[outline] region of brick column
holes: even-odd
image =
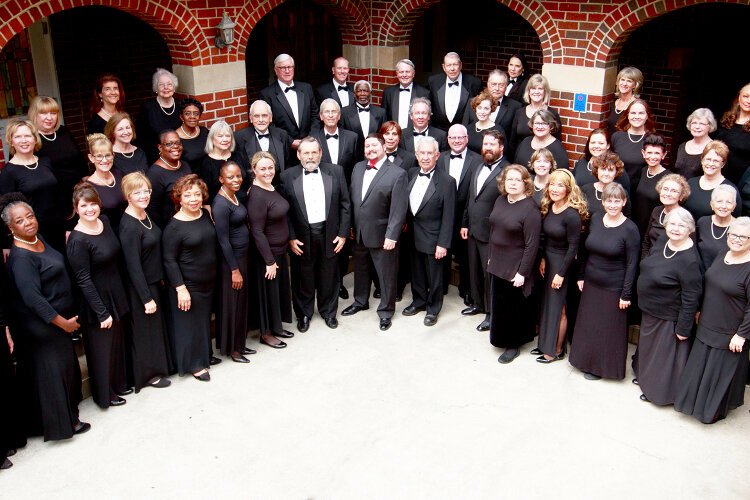
[[[353,45],[345,44],[343,48],[343,54],[350,62],[352,81],[360,78],[369,80],[372,85],[373,103],[379,106],[384,88],[397,82],[395,71],[395,65],[400,59],[408,58],[409,52],[409,47],[405,45],[392,47],[388,46],[368,45]]]
[[[248,109],[245,66],[245,61],[235,61],[233,62],[195,66],[173,65],[173,71],[180,79],[179,93],[193,96],[205,105],[202,119],[205,125],[209,126],[218,119],[223,119],[237,129],[247,127],[248,119]]]

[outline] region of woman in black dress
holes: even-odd
[[[691,178],[688,182],[691,189],[691,194],[684,204],[696,220],[713,213],[710,204],[712,190],[720,185],[729,185],[736,189],[735,185],[723,175],[723,168],[726,164],[729,153],[728,147],[722,141],[711,141],[704,150],[701,156],[703,175]],[[741,214],[742,201],[737,190],[737,204],[733,215],[737,217]]]
[[[203,106],[201,102],[193,98],[187,98],[180,101],[178,108],[181,125],[175,130],[182,141],[183,147],[183,158],[191,165],[200,166],[206,156],[206,148],[208,136],[208,129],[200,124],[200,120],[203,110]]]
[[[222,185],[219,180],[221,169],[226,162],[231,161],[239,168],[243,179],[243,184],[236,194],[243,206],[246,201],[248,188],[250,184],[247,172],[248,168],[245,154],[240,150],[235,150],[236,145],[231,127],[223,120],[218,120],[212,124],[204,147],[206,154],[196,172],[207,185],[209,192],[209,198],[207,204],[212,204]]]
[[[511,164],[504,168],[497,182],[501,196],[497,198],[489,218],[490,226],[489,253],[487,270],[491,277],[491,312],[490,341],[493,346],[506,349],[497,360],[505,365],[511,362],[518,356],[520,347],[534,338],[536,321],[530,296],[533,284],[533,274],[541,231],[541,218],[538,207],[532,196],[533,188],[531,177],[526,166]]]
[[[552,153],[559,168],[569,168],[569,157],[562,143],[554,134],[559,131],[559,125],[552,113],[549,110],[544,109],[536,111],[528,121],[528,126],[533,129],[533,135],[527,137],[522,140],[515,152],[515,162],[524,165],[528,165],[533,152],[542,148],[546,148]]]
[[[168,324],[175,365],[180,376],[190,373],[199,381],[209,381],[211,313],[217,259],[216,252],[216,233],[208,211],[202,208],[207,198],[207,186],[196,174],[190,174],[177,180],[172,191],[172,196],[175,206],[179,206],[179,211],[172,217],[164,231],[162,236],[164,267],[168,280],[169,314],[171,319]]]
[[[0,195],[18,191],[23,194],[35,211],[40,234],[44,236],[46,242],[58,251],[65,251],[65,225],[58,181],[52,170],[49,158],[36,156],[35,152],[39,150],[40,144],[39,136],[34,125],[28,120],[11,119],[7,124],[5,139],[12,157],[0,171]]]
[[[70,334],[79,329],[78,317],[73,314],[73,302],[71,286],[63,255],[47,244],[38,232],[38,224],[32,208],[15,195],[5,195],[0,202],[2,220],[10,230],[14,240],[8,261],[8,267],[13,289],[13,306],[19,321],[18,340],[23,342],[25,348],[19,352],[20,356],[19,363],[26,364],[31,375],[34,428],[38,420],[39,429],[33,429],[34,433],[41,432],[45,441],[66,439],[89,430],[92,426],[79,420],[78,405],[82,399],[81,386],[81,372]]]
[[[658,194],[660,205],[655,206],[651,213],[647,229],[643,234],[642,243],[641,258],[645,258],[649,254],[651,249],[657,240],[665,234],[666,217],[673,210],[679,207],[690,195],[690,188],[685,178],[678,174],[668,174],[661,177],[657,183],[655,189]]]
[[[704,423],[713,423],[727,416],[729,411],[743,405],[748,366],[748,352],[750,333],[750,218],[740,217],[729,226],[728,237],[728,251],[720,254],[705,274],[704,294],[696,336],[682,379],[678,386],[674,406],[677,411],[693,416]]]
[[[104,134],[96,133],[87,137],[89,151],[88,159],[94,166],[94,172],[83,179],[94,186],[99,195],[101,202],[101,213],[107,217],[114,232],[118,233],[120,220],[127,203],[121,188],[122,174],[113,168],[114,155],[111,143]]]
[[[249,232],[247,224],[247,210],[237,195],[243,185],[243,172],[237,163],[227,161],[219,171],[220,190],[213,202],[212,211],[218,240],[221,251],[219,297],[215,324],[219,339],[221,353],[239,363],[250,362],[242,355],[252,351],[245,347],[247,333],[248,303],[248,266]]]
[[[533,197],[540,207],[552,172],[556,170],[557,166],[556,162],[551,152],[545,148],[541,148],[533,153],[529,162],[528,167],[532,174],[532,180],[534,192]]]
[[[73,190],[73,209],[78,216],[78,222],[69,236],[66,249],[69,262],[82,296],[79,318],[84,330],[83,337],[93,400],[102,408],[124,405],[126,401],[121,396],[133,392],[127,385],[124,340],[124,322],[128,320],[129,306],[119,270],[120,244],[106,217],[100,218],[102,202],[94,186],[84,181]]]
[[[41,139],[37,155],[49,159],[51,168],[58,181],[60,194],[65,204],[69,202],[74,186],[89,172],[86,162],[77,145],[72,135],[65,126],[61,125],[59,117],[60,107],[56,100],[51,97],[43,96],[36,96],[31,101],[27,118],[35,125]],[[54,246],[56,245],[47,238],[48,242]]]
[[[638,98],[643,85],[644,79],[642,72],[638,69],[634,67],[624,67],[618,74],[616,78],[616,83],[615,96],[617,97],[612,103],[607,123],[607,128],[610,134],[614,134],[617,130],[616,126],[622,114],[634,100]]]
[[[603,191],[604,214],[592,216],[590,230],[581,255],[580,268],[583,272],[578,281],[578,286],[582,293],[569,359],[571,364],[583,372],[586,380],[598,380],[602,378],[624,379],[627,350],[627,309],[631,303],[631,295],[638,264],[640,241],[637,226],[622,213],[626,201],[626,192],[618,183],[611,183]]]
[[[506,133],[501,127],[491,120],[491,114],[497,109],[497,105],[491,94],[486,89],[472,99],[470,103],[478,120],[467,126],[468,134],[468,148],[476,153],[481,154],[483,138],[485,130],[499,130],[505,137]]]
[[[144,149],[149,163],[155,162],[159,155],[157,147],[160,141],[160,136],[163,131],[177,129],[181,124],[174,95],[178,86],[178,77],[164,68],[158,68],[152,77],[152,89],[156,96],[152,99],[144,101],[137,119],[137,129],[139,145]]]
[[[723,254],[727,247],[727,234],[729,225],[734,221],[733,212],[736,206],[736,190],[731,186],[722,184],[716,187],[711,194],[711,206],[714,213],[709,216],[705,216],[698,220],[696,232],[698,249],[701,256],[704,270],[709,268],[719,254]]]
[[[524,97],[526,86],[528,82],[528,76],[529,66],[523,53],[515,53],[510,57],[508,65],[508,84],[505,92],[505,96],[524,104]]]
[[[605,211],[602,200],[603,192],[607,186],[613,183],[621,184],[614,179],[623,179],[628,176],[624,172],[624,165],[617,154],[607,150],[606,152],[598,156],[592,158],[591,164],[593,174],[598,180],[594,183],[585,185],[581,190],[587,202],[588,211],[592,220],[596,216],[603,215]],[[626,216],[630,214],[630,202],[628,198],[623,211]]]
[[[594,175],[592,171],[592,162],[593,158],[597,157],[610,150],[610,134],[606,128],[599,128],[592,131],[589,135],[583,157],[576,162],[573,167],[573,171],[577,186],[582,189],[587,185],[595,183],[598,179]],[[623,186],[628,194],[630,194],[630,181],[628,176],[620,174],[615,180]]]
[[[124,111],[124,104],[125,94],[121,80],[116,76],[109,73],[105,73],[98,78],[92,93],[91,104],[92,117],[86,128],[87,134],[103,133],[109,119],[116,114]]]
[[[676,391],[691,349],[688,340],[691,333],[702,290],[701,261],[691,236],[695,229],[693,218],[688,211],[678,206],[665,217],[666,237],[661,238],[648,256],[641,261],[637,288],[640,308],[642,312],[639,342],[634,363],[638,383],[643,393],[640,398],[658,405],[674,404]]]
[[[259,300],[260,332],[260,342],[273,348],[284,348],[287,344],[278,338],[291,338],[294,334],[283,329],[283,322],[290,323],[292,318],[289,275],[286,256],[287,245],[289,237],[287,219],[289,204],[275,189],[272,184],[275,173],[275,161],[271,154],[264,152],[257,152],[252,159],[253,185],[248,195],[247,208],[250,224],[250,230],[259,255],[255,260],[257,269]]]
[[[726,175],[732,183],[737,183],[746,171],[750,162],[750,82],[740,89],[730,109],[723,115],[715,138],[724,142],[729,148],[729,155],[727,161]]]
[[[642,169],[639,182],[633,195],[633,220],[638,228],[640,234],[645,235],[652,212],[659,203],[659,194],[656,187],[660,179],[669,173],[661,163],[666,156],[666,145],[662,137],[657,134],[648,134],[642,142],[643,146],[642,155],[647,165]]]
[[[631,181],[631,192],[635,192],[643,168],[646,164],[642,151],[642,145],[644,137],[655,132],[655,124],[654,117],[646,101],[639,99],[635,99],[630,104],[626,114],[621,116],[617,124],[617,131],[612,134],[612,149],[621,159],[625,166],[625,170]]]
[[[535,352],[539,354],[537,361],[541,363],[548,363],[563,359],[565,351],[565,340],[568,324],[566,300],[571,275],[575,277],[574,261],[578,250],[583,223],[588,217],[586,202],[572,175],[569,171],[562,169],[552,174],[541,203],[542,229],[544,236],[544,255],[540,263],[540,275],[545,278],[543,293],[538,346]]]
[[[128,294],[130,309],[130,343],[135,391],[147,386],[161,388],[169,386],[171,382],[168,378],[171,363],[169,342],[164,320],[161,298],[163,277],[161,242],[162,231],[149,217],[146,211],[151,195],[151,185],[147,177],[138,171],[125,176],[121,183],[123,195],[129,203],[120,222],[119,233],[126,268],[125,283]]]
[[[114,164],[113,168],[118,171],[123,176],[137,171],[145,174],[148,171],[149,165],[144,152],[141,148],[136,147],[132,142],[135,138],[135,126],[129,114],[125,113],[115,113],[110,119],[105,127],[104,133],[113,145],[114,159]]]
[[[151,219],[156,222],[159,227],[165,227],[177,210],[172,200],[172,192],[173,186],[177,180],[191,173],[191,168],[189,164],[180,158],[183,150],[181,141],[175,131],[171,130],[163,132],[160,136],[158,148],[159,156],[156,162],[148,169],[147,176],[152,185],[151,201],[147,210]]]
[[[712,140],[709,134],[717,131],[717,122],[711,110],[707,108],[699,108],[689,115],[687,119],[687,128],[690,132],[693,138],[679,145],[674,165],[674,171],[688,179],[698,176],[702,174],[701,157],[706,145]]]
[[[532,123],[533,116],[537,111],[544,110],[548,111],[556,124],[551,133],[558,139],[561,139],[561,122],[558,112],[553,108],[549,106],[550,96],[550,89],[548,81],[543,75],[535,74],[529,78],[523,94],[523,98],[525,106],[516,110],[510,131],[505,131],[509,136],[507,141],[508,147],[507,156],[515,155],[520,144],[525,138],[533,136],[534,134]]]

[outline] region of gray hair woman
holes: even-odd
[[[698,108],[688,116],[686,128],[689,130],[693,138],[681,144],[678,148],[674,166],[674,170],[688,179],[701,175],[702,171],[701,166],[701,155],[706,146],[711,140],[710,133],[717,131],[717,122],[711,110],[707,108]]]
[[[704,269],[708,269],[712,265],[715,258],[727,248],[727,236],[729,225],[735,220],[733,213],[736,207],[736,200],[737,192],[735,188],[725,183],[716,187],[711,194],[711,207],[714,214],[701,217],[697,222],[697,246],[702,259]]]
[[[142,148],[146,153],[149,163],[153,163],[158,157],[157,145],[159,141],[159,133],[165,130],[175,130],[180,127],[181,122],[174,95],[178,87],[178,77],[164,68],[157,68],[152,77],[152,87],[155,97],[144,101],[139,114],[136,126]]]
[[[506,154],[511,157],[513,157],[510,153],[515,152],[519,145],[525,138],[533,135],[533,128],[530,122],[534,113],[540,110],[546,110],[550,112],[556,124],[556,128],[551,132],[556,138],[561,139],[560,131],[561,123],[559,113],[553,108],[549,106],[550,94],[550,87],[547,78],[540,74],[534,74],[527,80],[523,95],[523,99],[527,105],[517,110],[510,130],[506,131],[510,136],[510,150]],[[516,160],[516,163],[525,164],[527,163]]]
[[[677,208],[689,197],[691,192],[688,183],[684,177],[678,174],[668,174],[661,177],[656,184],[655,189],[658,194],[660,203],[652,210],[647,228],[643,236],[643,241],[641,254],[641,258],[646,257],[649,253],[655,242],[665,233],[666,217],[671,211]]]
[[[208,186],[208,197],[207,204],[212,204],[215,196],[221,188],[221,184],[219,180],[221,168],[228,162],[235,162],[240,169],[243,180],[242,186],[237,193],[237,199],[244,204],[247,196],[247,189],[250,185],[249,162],[246,156],[241,150],[237,150],[233,130],[225,120],[217,120],[209,129],[205,147],[206,156],[203,160],[201,165],[196,172]]]

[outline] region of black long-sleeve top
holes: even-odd
[[[639,307],[642,311],[663,320],[676,322],[675,333],[686,337],[690,336],[695,315],[698,308],[703,287],[700,257],[694,245],[688,249],[676,252],[668,248],[663,250],[668,240],[665,235],[657,241],[653,252],[642,260],[640,266],[640,274],[637,285]]]
[[[524,166],[528,166],[531,158],[535,151],[532,146],[531,141],[533,140],[533,136],[527,137],[517,146],[514,159],[515,163],[520,164]],[[556,139],[546,147],[551,153],[556,162],[557,168],[569,169],[569,158],[564,146],[560,140]]]
[[[581,234],[582,223],[580,215],[577,210],[572,207],[568,207],[559,214],[554,213],[551,206],[542,222],[542,227],[545,255],[551,253],[560,254],[564,255],[563,263],[557,273],[562,277],[566,276],[578,250]]]
[[[158,283],[164,278],[161,245],[162,231],[158,226],[147,218],[142,222],[125,212],[120,222],[119,235],[128,279],[144,305],[154,299],[148,286]]]
[[[631,186],[636,186],[640,179],[641,169],[647,165],[642,153],[643,137],[645,136],[641,134],[630,134],[626,131],[617,131],[612,135],[611,144],[611,148],[619,157],[624,164],[625,171],[630,178],[631,182]],[[637,138],[637,142],[633,142],[632,138]]]
[[[516,110],[510,130],[506,131],[510,140],[506,142],[506,157],[512,153],[514,154],[521,142],[528,137],[533,136],[533,132],[528,125],[529,118],[526,113],[526,103],[522,107]],[[553,135],[559,140],[561,140],[561,120],[558,112],[553,108],[548,106],[547,109],[553,116],[557,122],[557,132]],[[557,168],[561,168],[559,164]]]
[[[597,182],[598,178],[595,177],[590,169],[589,160],[582,158],[575,163],[573,172],[575,180],[579,187],[583,188],[585,186]],[[627,174],[624,172],[614,180],[614,181],[619,183],[626,191],[629,197],[630,195],[630,180]]]
[[[181,126],[181,122],[176,102],[173,108],[162,108],[159,103],[156,97],[143,102],[136,121],[137,139],[137,144],[143,148],[150,163],[153,163],[158,157],[158,152],[159,134],[166,130],[175,130]]]
[[[696,228],[696,236],[698,249],[703,263],[704,269],[710,268],[716,258],[719,254],[723,255],[728,250],[727,237],[728,227],[720,227],[713,224],[712,216],[704,216],[697,221]]]
[[[68,260],[84,299],[81,304],[80,318],[82,323],[99,323],[111,316],[115,320],[121,320],[129,311],[126,293],[119,273],[119,262],[120,244],[106,217],[102,217],[103,229],[99,235],[88,234],[73,229],[68,239],[66,249]]]
[[[708,215],[712,215],[713,211],[710,206],[711,196],[714,189],[704,190],[700,185],[700,180],[702,176],[690,178],[688,183],[691,193],[683,205],[693,216],[695,220]],[[742,203],[739,190],[729,179],[725,178],[721,184],[732,186],[737,190],[736,203],[736,207],[733,212],[733,216],[738,217],[741,215]]]
[[[247,197],[246,193],[250,184],[249,166],[243,154],[238,149],[231,154],[228,160],[215,159],[208,156],[204,157],[201,164],[197,167],[196,172],[207,185],[209,196],[206,204],[212,204],[221,186],[219,178],[221,167],[228,161],[235,161],[239,166],[242,174],[243,180],[241,188],[236,194],[239,201],[243,204],[246,202]]]
[[[704,296],[699,324],[696,337],[708,346],[727,350],[732,336],[736,334],[746,339],[750,339],[750,262],[730,265],[723,262],[726,252],[722,252],[717,257],[705,275]]]
[[[63,125],[52,135],[42,136],[41,147],[37,152],[37,156],[50,159],[50,167],[58,181],[62,197],[67,202],[70,198],[74,186],[85,176],[89,174],[89,169],[85,158],[81,153],[71,133]],[[56,139],[51,141],[46,138],[54,138]]]
[[[652,210],[648,225],[643,237],[641,251],[641,259],[645,258],[650,252],[655,242],[661,237],[666,234],[665,228],[662,222],[667,213],[662,214],[664,207],[663,205],[658,205]]]
[[[511,281],[517,273],[525,277],[524,294],[528,297],[533,283],[531,277],[538,250],[541,230],[541,215],[538,207],[533,198],[527,197],[514,203],[509,203],[506,196],[499,196],[495,202],[494,206],[489,218],[490,228],[489,251],[487,271],[500,278]]]
[[[187,139],[181,139],[183,149],[182,158],[190,164],[190,165],[199,166],[207,155],[205,151],[208,135],[208,128],[199,125],[199,133],[195,138]]]
[[[254,185],[248,194],[247,205],[247,210],[250,223],[250,230],[255,243],[258,250],[267,265],[272,265],[275,261],[275,257],[286,253],[289,237],[287,214],[289,210],[289,203],[276,191],[270,191]]]
[[[32,170],[27,167],[8,162],[0,172],[0,194],[6,194],[12,192],[21,192],[27,199],[34,211],[36,218],[41,221],[47,221],[63,217],[64,210],[60,194],[60,188],[57,180],[51,169],[49,158],[39,157],[38,167]]]
[[[150,201],[147,211],[152,220],[160,226],[164,228],[176,211],[175,206],[171,198],[172,189],[174,184],[179,178],[192,173],[190,166],[187,162],[181,160],[180,168],[176,170],[169,170],[156,164],[151,165],[147,173],[147,175],[152,185],[152,192]]]
[[[723,141],[729,148],[729,155],[726,166],[724,168],[724,173],[732,182],[737,183],[750,164],[750,132],[745,131],[744,125],[735,124],[728,128],[721,126],[716,132],[716,139]]]
[[[213,287],[216,274],[216,235],[214,226],[206,210],[202,210],[201,218],[190,221],[183,221],[173,217],[163,231],[162,240],[162,248],[165,272],[170,285],[175,288],[184,284],[190,289],[209,290]]]
[[[633,283],[638,265],[640,246],[640,236],[634,222],[628,219],[618,226],[614,227],[604,227],[603,216],[592,217],[589,233],[583,246],[585,250],[580,254],[581,260],[580,268],[584,273],[579,278],[598,287],[619,293],[622,300],[629,301],[632,294]]]
[[[128,153],[128,155],[118,152],[114,152],[114,157],[113,170],[119,171],[123,176],[138,171],[144,174],[146,174],[149,168],[149,164],[144,151],[140,148],[136,148],[132,153]]]
[[[237,270],[239,266],[236,256],[247,252],[249,245],[249,232],[247,222],[247,208],[241,203],[235,205],[223,196],[217,195],[213,200],[212,210],[218,242],[222,252],[223,257],[231,270]]]
[[[600,217],[605,214],[602,198],[603,192],[596,189],[595,184],[593,183],[584,186],[581,190],[587,201],[587,206],[592,221],[596,215]],[[630,198],[629,196],[622,211],[628,218],[631,214],[631,205]],[[626,176],[624,173],[622,177]]]
[[[679,145],[674,165],[674,171],[687,179],[703,175],[701,160],[701,154],[692,155],[686,152],[686,142]]]
[[[101,202],[101,213],[106,215],[116,235],[118,233],[120,221],[123,213],[127,206],[127,202],[122,191],[122,176],[119,171],[112,171],[115,181],[113,186],[95,184],[91,183],[99,195]]]
[[[653,210],[660,202],[660,195],[656,190],[656,186],[659,180],[664,176],[670,173],[667,169],[653,176],[648,176],[648,167],[644,167],[641,172],[640,180],[636,188],[636,191],[633,197],[633,214],[632,218],[641,234],[645,234],[648,228],[650,218]]]

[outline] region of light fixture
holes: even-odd
[[[217,35],[215,38],[215,46],[220,49],[232,44],[234,40],[234,30],[236,23],[231,20],[225,10],[224,12],[221,21],[216,27],[217,31]]]

